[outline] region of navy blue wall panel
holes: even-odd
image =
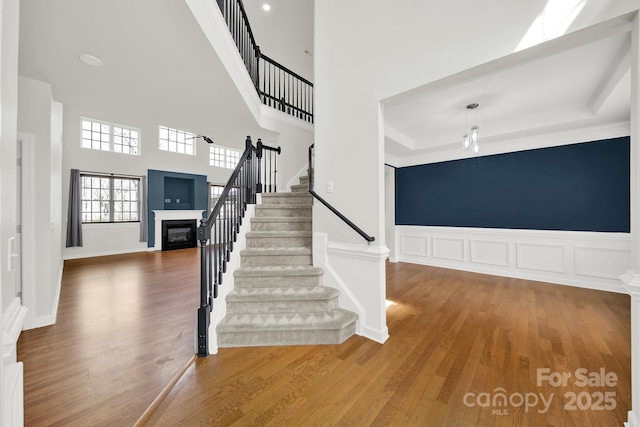
[[[155,224],[153,210],[201,210],[206,211],[208,206],[208,196],[207,177],[203,175],[199,175],[157,170],[148,170],[148,216],[149,222],[148,237],[148,247],[154,247],[155,243]],[[165,199],[171,199],[171,202],[165,202]],[[180,198],[180,203],[175,201]]]
[[[630,137],[577,144],[400,168],[396,169],[396,225],[447,226],[519,229],[613,232],[630,232]]]

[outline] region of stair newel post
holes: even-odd
[[[207,249],[207,242],[209,238],[209,227],[206,219],[202,219],[200,225],[197,230],[197,237],[200,242],[201,257],[200,276],[200,306],[198,309],[198,357],[204,357],[208,356],[208,329],[210,322],[210,313],[209,296],[207,282],[207,259],[206,255]]]
[[[246,197],[246,204],[253,204],[252,191],[252,142],[250,136],[247,136],[246,143],[246,150],[249,150],[248,156],[246,162],[245,168],[246,172],[246,190],[247,188]]]
[[[261,160],[263,156],[263,145],[261,139],[259,138],[257,142],[256,154],[257,160],[257,176],[256,193],[262,193],[263,189],[261,179]]]

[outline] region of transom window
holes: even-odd
[[[212,211],[219,199],[225,187],[224,185],[210,184],[210,212]],[[221,208],[219,219],[225,218],[227,213],[227,209],[229,209],[236,203],[237,197],[237,188],[233,187],[235,188],[231,188],[226,200],[225,207]]]
[[[210,146],[210,165],[212,166],[233,169],[237,166],[240,158],[240,151],[235,149],[225,147],[217,146]]]
[[[194,141],[198,136],[198,135],[185,131],[161,126],[159,126],[159,147],[161,150],[191,155],[195,155],[195,148]]]
[[[140,130],[136,128],[130,127],[84,118],[81,121],[81,146],[85,148],[103,151],[108,151],[133,155],[139,155],[140,139]]]
[[[82,204],[82,223],[139,222],[140,199],[139,194],[140,178],[134,178],[115,176],[105,176],[81,174]]]

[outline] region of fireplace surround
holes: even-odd
[[[154,235],[155,237],[152,242],[154,250],[159,251],[163,250],[162,243],[162,237],[163,233],[162,226],[162,222],[169,220],[195,220],[198,226],[206,211],[201,210],[153,210],[153,221]]]
[[[181,219],[177,220],[162,220],[162,251],[179,249],[192,248],[197,246],[196,235],[196,229],[197,225],[195,219]]]

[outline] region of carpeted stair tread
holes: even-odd
[[[227,294],[227,302],[270,301],[274,301],[285,300],[289,301],[312,300],[324,300],[337,297],[339,296],[339,291],[333,288],[322,286],[316,286],[312,287],[292,287],[236,288]]]
[[[312,218],[308,217],[280,217],[275,216],[271,217],[255,217],[251,218],[251,223],[266,222],[279,222],[283,223],[300,222],[310,222]]]
[[[265,198],[290,198],[307,197],[312,198],[311,194],[304,194],[289,192],[277,192],[275,193],[262,193],[261,197],[264,199]]]
[[[257,332],[273,330],[313,330],[340,329],[346,327],[357,320],[357,314],[340,308],[328,312],[288,313],[228,314],[218,326],[216,330],[220,333],[229,332]]]
[[[311,255],[312,253],[311,248],[303,247],[288,247],[272,246],[270,247],[262,247],[248,248],[244,249],[239,253],[242,255],[263,256],[274,255]]]
[[[286,193],[268,193],[262,195],[262,203],[255,208],[255,215],[251,220],[251,230],[246,235],[246,248],[240,251],[241,265],[234,272],[235,287],[226,295],[227,310],[226,316],[217,326],[219,347],[282,345],[340,344],[355,333],[358,314],[339,308],[340,290],[322,285],[324,270],[313,266],[312,233],[312,216],[313,198],[308,192],[308,182],[306,177],[301,177],[299,185],[291,187],[297,191]]]
[[[317,276],[325,274],[321,268],[305,265],[296,265],[294,266],[244,266],[234,272],[234,277],[256,277],[273,276],[277,277],[286,276],[302,276],[313,275]]]
[[[246,238],[264,238],[283,237],[287,238],[300,237],[312,237],[312,231],[251,231],[246,233]]]
[[[256,206],[256,209],[265,209],[267,210],[272,209],[311,209],[314,205],[310,203],[307,204],[261,204]]]

